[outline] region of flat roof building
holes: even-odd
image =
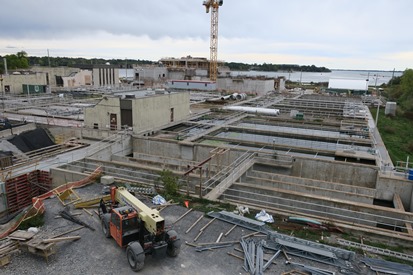
[[[153,91],[138,91],[119,94],[115,96],[106,96],[97,104],[93,107],[85,109],[84,120],[85,127],[96,129],[115,130],[119,130],[127,128],[132,128],[133,133],[137,133],[145,131],[150,131],[155,128],[189,117],[190,113],[190,97],[189,92],[168,92],[164,90],[157,90]]]

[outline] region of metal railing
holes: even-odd
[[[204,186],[202,190],[202,194],[204,195],[230,176],[232,180],[233,180],[234,177],[237,171],[244,168],[244,166],[248,164],[247,160],[252,160],[255,156],[255,154],[248,151],[242,155],[235,160],[229,165],[227,166],[212,177],[203,183]],[[230,181],[228,182],[234,182]]]

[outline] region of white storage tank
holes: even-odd
[[[394,116],[396,115],[397,103],[395,102],[387,102],[385,108],[385,115],[390,115]]]

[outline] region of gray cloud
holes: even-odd
[[[279,54],[311,57],[337,58],[341,61],[346,58],[371,58],[389,56],[389,64],[392,57],[401,56],[405,59],[412,55],[413,35],[410,29],[410,14],[413,9],[413,0],[319,0],[315,1],[303,0],[280,1],[266,0],[226,0],[219,12],[219,36],[224,56],[234,54],[249,56],[271,54]],[[70,39],[82,37],[98,37],[99,33],[111,34],[115,37],[123,35],[138,38],[147,37],[156,43],[200,40],[208,52],[210,21],[210,14],[206,14],[201,0],[153,0],[149,1],[129,0],[120,1],[76,0],[15,0],[2,3],[2,16],[0,16],[0,55],[7,45],[15,45],[9,41],[25,41],[24,47],[31,48],[30,41],[39,40],[49,41]],[[157,53],[158,57],[173,56],[176,52],[168,53],[168,45],[164,45],[164,52]],[[60,51],[65,52],[72,47],[81,48],[81,45],[69,45]],[[103,45],[106,41],[101,41],[102,49]],[[405,62],[399,66],[407,66]],[[190,42],[187,47],[193,46]]]

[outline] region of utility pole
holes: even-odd
[[[49,50],[50,49],[47,49],[48,59],[48,66],[51,67],[50,59]]]
[[[4,98],[5,94],[4,96],[3,80],[3,75],[1,75],[0,78],[1,86],[2,102],[2,111],[4,115],[5,104],[4,103]]]
[[[127,59],[125,56],[125,58],[126,62],[125,60],[126,74],[126,84],[128,84],[128,68],[127,63]]]

